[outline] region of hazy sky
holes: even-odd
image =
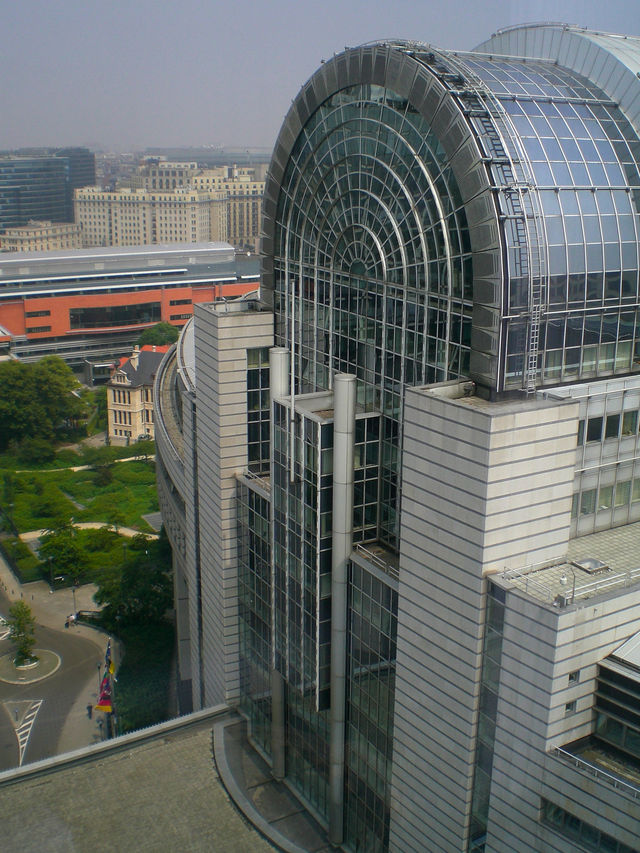
[[[292,99],[323,59],[348,47],[376,39],[394,37],[414,39],[449,48],[470,49],[501,27],[528,21],[562,21],[601,30],[640,35],[640,0],[408,0],[323,0],[237,0],[225,3],[214,0],[111,0],[99,3],[94,0],[0,0],[2,47],[0,51],[0,147],[83,144],[126,150],[148,146],[207,145],[271,147]]]

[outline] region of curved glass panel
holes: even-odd
[[[274,284],[279,344],[290,346],[293,330],[296,371],[302,392],[329,388],[333,371],[353,373],[357,376],[359,405],[384,413],[384,435],[380,537],[390,543],[395,542],[398,477],[397,461],[403,386],[428,383],[465,374],[469,367],[472,279],[469,233],[461,197],[441,145],[424,119],[407,100],[392,91],[375,85],[356,85],[336,93],[314,112],[295,143],[281,183],[275,230]]]
[[[617,105],[590,81],[551,62],[492,59],[465,55],[462,64],[472,78],[490,91],[487,101],[494,105],[493,126],[500,134],[490,133],[480,116],[471,119],[491,160],[491,170],[503,219],[508,261],[508,300],[506,384],[521,387],[527,344],[526,321],[512,316],[528,314],[532,297],[530,271],[536,274],[542,308],[536,376],[537,385],[628,371],[638,364],[638,254],[640,183],[637,163],[640,143],[635,132]],[[623,344],[609,333],[623,309],[633,317],[631,334]]]

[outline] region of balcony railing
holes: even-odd
[[[630,783],[626,782],[619,777],[612,774],[572,753],[568,752],[560,747],[556,747],[553,751],[559,758],[594,777],[599,779],[622,791],[635,799],[640,799],[640,788]]]
[[[396,580],[399,579],[399,567],[386,560],[381,556],[365,546],[359,543],[356,543],[354,550],[363,556],[368,561],[372,563],[379,568],[385,573]]]

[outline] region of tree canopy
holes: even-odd
[[[161,346],[174,343],[179,338],[179,329],[166,322],[161,322],[143,330],[137,342],[138,346],[150,345]]]
[[[49,530],[42,536],[38,554],[50,566],[50,575],[71,577],[74,581],[82,577],[85,567],[85,557],[77,539],[77,529],[69,522],[62,520],[59,524]]]
[[[76,394],[80,386],[69,366],[57,356],[51,355],[33,363],[25,363],[15,360],[0,362],[0,450],[5,449],[11,440],[19,442],[26,438],[52,439],[56,429],[65,423],[76,421],[85,414],[85,402]]]
[[[104,607],[103,614],[104,623],[114,630],[126,625],[158,622],[172,605],[173,597],[173,586],[170,573],[171,567],[171,559],[162,536],[159,540],[151,540],[140,534],[131,540],[130,547],[122,566],[105,568],[98,580],[98,590],[94,596],[95,601]]]
[[[35,620],[29,606],[23,600],[18,600],[9,607],[7,624],[9,628],[10,638],[16,649],[16,664],[20,665],[32,659],[32,651],[35,644]]]

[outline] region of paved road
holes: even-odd
[[[33,719],[29,740],[24,751],[23,763],[36,761],[56,754],[61,733],[72,706],[76,702],[94,673],[97,687],[97,664],[102,660],[103,654],[96,642],[74,633],[74,628],[65,629],[62,623],[59,631],[39,624],[36,628],[36,647],[55,651],[63,662],[54,674],[43,680],[29,684],[17,685],[0,682],[0,771],[17,766],[19,762],[19,750],[15,727],[15,711],[21,717],[38,700],[43,700]],[[0,614],[6,615],[10,602],[0,589]],[[0,655],[9,653],[13,647],[7,638],[0,641]],[[14,714],[13,722],[9,714]]]

